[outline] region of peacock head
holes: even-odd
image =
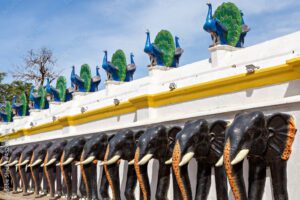
[[[209,2],[205,3],[210,7],[211,7],[211,3]]]

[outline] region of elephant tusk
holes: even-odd
[[[129,163],[128,161],[128,165],[134,165],[134,159],[132,159]]]
[[[46,167],[56,162],[56,159],[54,158],[53,157],[50,161],[45,164]]]
[[[33,167],[41,163],[42,161],[42,159],[40,159],[36,160],[32,165],[31,163],[30,167]]]
[[[119,160],[121,156],[120,155],[116,155],[114,156],[110,159],[110,160],[102,162],[101,163],[100,165],[110,165],[115,163]]]
[[[11,163],[6,165],[9,167],[14,166],[19,162],[16,160]],[[2,166],[2,165],[1,164],[1,166]]]
[[[26,165],[29,161],[28,159],[19,164],[16,165],[18,166],[22,166]]]
[[[57,163],[56,166],[60,166],[61,164],[62,163]]]
[[[223,154],[215,165],[217,167],[219,167],[223,165],[224,159]]]
[[[189,152],[185,154],[182,159],[180,163],[179,164],[180,167],[188,163],[193,157],[195,153],[193,152]]]
[[[242,149],[237,155],[231,162],[231,165],[234,165],[240,162],[246,157],[249,152],[249,149]]]
[[[43,162],[40,166],[40,167],[44,167],[45,164]]]
[[[0,164],[0,167],[5,165],[9,162],[8,161],[4,161],[4,162]]]
[[[95,158],[95,156],[89,156],[87,159],[79,163],[80,164],[85,165],[91,163]]]
[[[147,163],[153,156],[153,154],[146,154],[138,163],[138,165],[143,165]]]
[[[66,161],[61,164],[64,166],[70,164],[74,159],[75,158],[69,157]]]
[[[172,164],[172,157],[166,161],[165,162],[166,165],[168,165]]]

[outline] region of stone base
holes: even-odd
[[[157,66],[154,66],[148,67],[148,72],[150,73],[147,73],[151,76],[155,75],[158,71],[158,73],[162,71],[167,71],[172,69],[174,67],[170,67],[155,65]]]
[[[207,50],[209,50],[211,54],[211,65],[213,68],[216,67],[224,67],[226,66],[226,62],[221,62],[231,57],[231,53],[240,49],[242,48],[237,48],[232,46],[226,45],[218,45],[216,46],[211,47]]]

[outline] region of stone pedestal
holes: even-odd
[[[149,76],[154,76],[159,73],[163,71],[167,71],[173,68],[170,67],[162,66],[155,65],[157,66],[153,66],[148,68],[148,72]]]
[[[14,116],[13,119],[14,122],[17,122],[25,118],[27,116]]]
[[[82,96],[84,96],[88,94],[90,92],[74,92],[73,94],[72,92],[73,100],[75,100],[81,97]]]
[[[30,112],[30,116],[36,116],[40,114],[41,110],[39,109],[30,109],[29,112]]]
[[[227,45],[219,45],[211,47],[210,46],[209,50],[211,54],[211,64],[212,68],[217,67],[222,67],[226,66],[226,60],[230,59],[232,52],[241,49],[239,48],[234,47]]]

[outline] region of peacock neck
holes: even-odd
[[[212,7],[210,3],[208,6],[208,11],[206,19],[206,21],[210,21],[212,18]]]
[[[180,48],[179,42],[179,38],[177,37],[176,36],[175,41],[176,48]]]
[[[131,55],[131,64],[135,64],[134,59],[133,57],[135,56]]]
[[[105,52],[103,59],[103,65],[107,65],[107,52]]]
[[[146,45],[144,46],[149,47],[151,46],[150,36],[150,34],[148,31],[147,34]]]
[[[97,66],[96,71],[96,76],[100,76],[99,69]]]

